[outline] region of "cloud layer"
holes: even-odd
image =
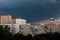
[[[47,19],[50,17],[48,16],[54,16],[56,18],[60,16],[60,0],[0,0],[0,14],[4,13],[3,14],[5,13],[13,15],[15,17],[22,17],[26,19],[30,22],[31,21],[37,21]]]
[[[2,6],[7,7],[8,6],[9,7],[13,7],[14,5],[18,5],[19,6],[27,3],[36,4],[42,4],[40,3],[44,4],[50,2],[56,2],[56,0],[0,0],[0,6],[4,7]]]

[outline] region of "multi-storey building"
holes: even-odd
[[[21,25],[25,25],[26,24],[26,20],[21,18],[12,18],[12,16],[10,15],[0,15],[0,25],[5,25],[3,26],[8,25],[6,26],[10,27],[10,32],[14,32],[15,33],[19,32],[19,26]]]
[[[12,18],[12,23],[15,24],[16,24],[16,19],[14,18]]]
[[[30,29],[31,25],[19,25],[19,33],[21,33],[25,35],[31,34],[30,33]]]
[[[25,25],[26,24],[26,20],[25,19],[17,18],[16,17],[16,22],[15,20],[16,24]]]
[[[11,22],[12,16],[10,15],[0,15],[0,23],[3,24],[9,24],[7,23]]]

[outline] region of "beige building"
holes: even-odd
[[[21,33],[25,35],[31,34],[30,33],[30,25],[19,25],[19,33]]]
[[[12,19],[13,24],[16,24],[16,20],[17,19],[13,18]]]
[[[12,21],[11,20],[12,18],[11,17],[13,16],[9,15],[0,15],[0,23],[2,24],[6,24]]]

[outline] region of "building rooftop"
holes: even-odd
[[[24,20],[26,19],[20,18],[14,18],[16,19],[20,19]]]
[[[12,16],[9,14],[1,14],[0,16]]]

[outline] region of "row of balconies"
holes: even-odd
[[[60,32],[60,26],[58,25],[47,25],[49,26],[41,25],[23,25],[25,26],[20,26],[19,30],[20,28],[20,34],[22,31],[22,34],[39,34],[52,32],[52,33],[56,32]]]
[[[52,25],[46,25],[48,26],[42,25],[24,25],[12,24],[14,25],[9,24],[4,24],[9,26],[8,27],[12,28],[10,30],[10,32],[16,32],[17,29],[17,33],[18,32],[26,35],[29,34],[39,34],[52,32],[60,32],[60,25],[54,25],[56,24]],[[17,27],[18,27],[19,28],[17,28]],[[18,29],[19,29],[19,30],[18,31]]]

